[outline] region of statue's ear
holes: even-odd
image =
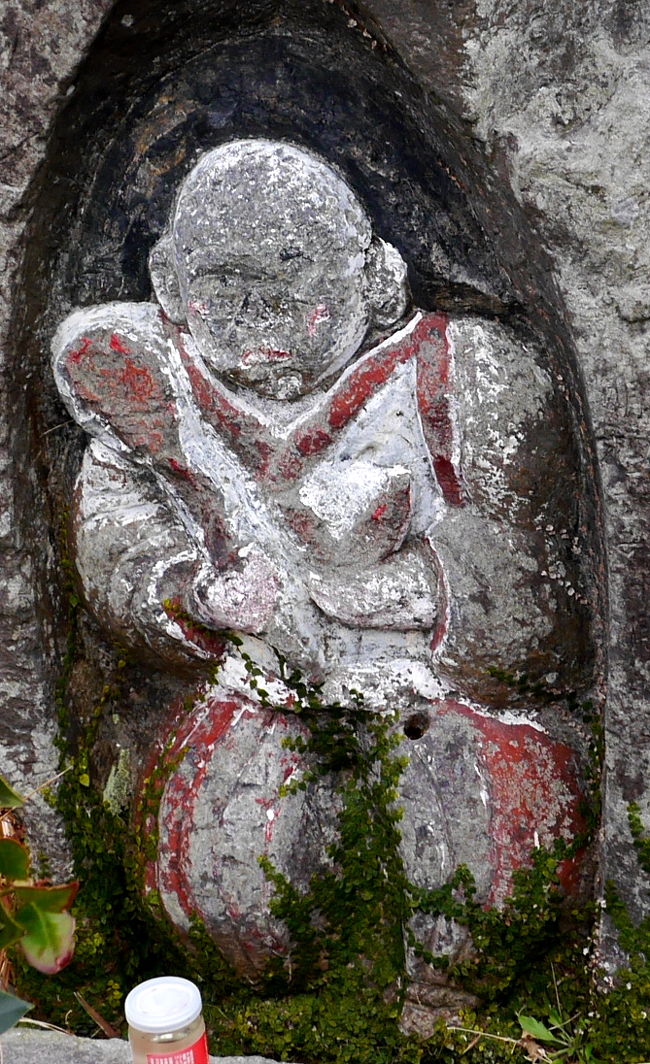
[[[372,322],[376,327],[385,328],[400,320],[404,314],[409,300],[406,264],[397,248],[375,236],[366,255],[366,271],[367,293],[372,309]]]
[[[157,299],[168,318],[176,324],[182,324],[186,321],[174,259],[171,233],[166,231],[151,250],[149,257],[149,270],[154,291]]]

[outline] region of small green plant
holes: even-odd
[[[75,920],[68,911],[78,891],[78,882],[55,886],[34,878],[28,849],[19,839],[5,834],[0,840],[0,951],[17,944],[29,965],[46,974],[58,973],[70,960],[74,950]],[[0,990],[0,1034],[12,1026],[31,1008],[30,1004],[5,991]],[[27,799],[18,794],[4,778],[0,777],[0,821],[6,821],[10,813],[24,805]]]
[[[560,995],[554,967],[551,963],[555,1003],[548,1010],[548,1025],[532,1017],[519,1013],[518,1020],[522,1030],[522,1044],[525,1045],[531,1059],[563,1061],[567,1064],[605,1064],[596,1055],[590,1040],[590,1020],[579,1014],[569,1015],[563,1006]]]
[[[565,1064],[607,1064],[598,1054],[592,1038],[593,1031],[591,1017],[578,1013],[569,1016],[561,1003],[554,970],[551,965],[556,1003],[547,1009],[546,1022],[520,1012],[517,1017],[520,1033],[518,1037],[500,1034],[468,1027],[449,1025],[448,1030],[474,1036],[474,1044],[483,1040],[499,1043],[504,1047],[509,1047],[511,1055],[518,1049],[530,1062],[561,1062]],[[635,1064],[648,1064],[647,1061],[635,1061]]]

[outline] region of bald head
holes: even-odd
[[[342,367],[357,350],[370,326],[377,269],[378,249],[383,252],[382,266],[393,265],[386,273],[398,287],[403,310],[404,266],[395,250],[373,239],[370,221],[354,192],[331,166],[307,150],[288,143],[259,139],[228,142],[205,154],[184,180],[178,195],[169,230],[151,257],[153,283],[164,307],[167,295],[178,297],[175,319],[185,320],[205,359],[213,369],[231,381],[275,398],[292,398],[303,394]]]
[[[310,245],[324,249],[330,246],[340,252],[347,252],[353,260],[363,254],[370,244],[372,233],[370,222],[357,197],[333,168],[304,149],[287,143],[257,139],[230,142],[208,152],[188,175],[180,189],[173,220],[174,243],[179,252],[188,252],[197,239],[227,240],[236,255],[238,245],[244,246],[257,237],[262,251],[271,256],[294,250],[306,238]]]

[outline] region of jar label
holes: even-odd
[[[153,1054],[147,1053],[147,1064],[209,1064],[208,1059],[208,1050],[205,1031],[193,1045],[182,1050],[174,1051],[162,1054]]]

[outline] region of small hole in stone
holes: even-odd
[[[417,713],[408,718],[404,726],[404,733],[410,740],[416,740],[422,737],[429,728],[429,718],[427,714],[423,713]]]

